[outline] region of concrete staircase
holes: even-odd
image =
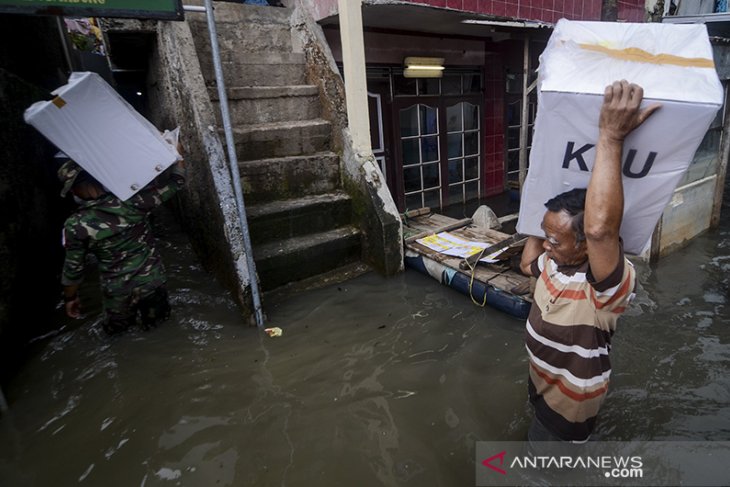
[[[269,290],[359,261],[361,257],[361,233],[353,224],[352,200],[341,188],[339,156],[331,151],[331,124],[322,118],[317,86],[306,85],[306,66],[304,54],[294,50],[290,28],[290,9],[214,2],[215,14],[224,73],[254,255],[262,289]],[[218,98],[206,21],[202,14],[187,14],[203,74],[212,100],[217,106]]]

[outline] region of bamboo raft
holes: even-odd
[[[524,245],[524,241],[514,243],[500,256],[503,260],[496,264],[487,264],[480,262],[474,266],[475,257],[470,258],[471,263],[467,265],[464,258],[446,255],[419,243],[415,240],[446,231],[460,239],[494,245],[503,242],[507,245],[511,236],[499,231],[473,225],[471,219],[459,220],[435,213],[427,214],[422,210],[408,213],[415,216],[403,215],[403,222],[405,253],[405,265],[431,277],[443,284],[471,297],[472,301],[481,306],[485,304],[520,318],[526,318],[532,303],[532,296],[530,292],[530,278],[515,269],[514,261],[510,266],[510,258],[518,258]]]

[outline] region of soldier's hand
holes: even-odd
[[[80,299],[78,295],[72,300],[65,302],[65,309],[67,316],[71,318],[77,319],[81,316],[80,309]]]

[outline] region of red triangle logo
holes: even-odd
[[[504,458],[506,454],[506,450],[501,452],[486,459],[482,463],[483,465],[503,475],[506,475],[507,471],[492,464],[493,460],[499,459],[499,464],[501,467],[504,463]]]

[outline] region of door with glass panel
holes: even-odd
[[[447,184],[448,205],[462,203],[481,197],[482,176],[481,165],[483,151],[481,141],[481,120],[480,105],[478,100],[469,100],[465,101],[446,102],[446,121],[447,155],[448,163],[446,180]]]
[[[462,203],[480,197],[482,177],[481,118],[480,99],[461,97],[441,97],[430,100],[423,98],[398,101],[395,105],[398,123],[400,174],[403,191],[399,203],[403,210],[424,207],[439,209],[449,205]]]
[[[400,104],[397,108],[399,124],[399,154],[402,169],[400,173],[403,191],[402,200],[403,209],[411,209],[423,207],[440,208],[442,204],[442,191],[440,137],[439,106],[416,102],[411,104],[405,103]]]

